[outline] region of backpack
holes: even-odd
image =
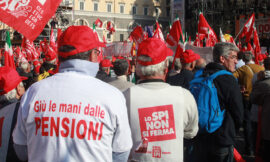
[[[190,86],[189,90],[193,95],[196,101],[198,109],[199,117],[199,124],[200,132],[203,133],[207,132],[208,133],[212,133],[218,129],[222,124],[224,117],[225,113],[225,109],[221,111],[218,98],[217,90],[214,85],[213,81],[217,76],[224,75],[231,75],[233,74],[225,70],[221,70],[209,76],[205,77],[202,76],[202,73],[203,69],[201,69],[198,73],[194,75],[194,79],[190,82]]]

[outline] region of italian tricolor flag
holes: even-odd
[[[13,52],[11,43],[9,31],[6,32],[6,36],[5,51],[5,55],[4,53],[5,59],[5,66],[7,66],[11,67],[15,69],[16,68],[15,66]]]

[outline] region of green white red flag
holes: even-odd
[[[14,58],[13,51],[11,43],[9,31],[6,31],[6,36],[5,51],[4,55],[5,57],[5,66],[7,66],[11,67],[15,69],[16,67],[15,68]]]
[[[255,22],[255,14],[253,13],[249,19],[248,19],[243,28],[240,32],[241,32],[239,36],[240,39],[244,37],[245,35],[246,39],[247,44],[250,40],[251,36],[253,32],[254,27],[253,29],[253,27]]]

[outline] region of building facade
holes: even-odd
[[[65,28],[71,25],[86,25],[92,28],[92,25],[98,17],[103,23],[101,28],[96,27],[97,33],[98,31],[100,37],[105,36],[107,42],[120,41],[124,41],[128,38],[130,33],[135,26],[140,25],[143,27],[147,26],[151,26],[155,29],[155,22],[157,19],[163,31],[168,29],[170,18],[170,0],[63,0],[60,6],[63,8],[67,7],[69,10],[63,10],[59,12],[57,17],[59,26],[61,28]],[[112,23],[116,32],[111,34],[106,30],[106,26],[109,21]]]

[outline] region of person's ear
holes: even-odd
[[[221,63],[224,63],[226,58],[224,56],[220,56],[220,58],[219,58]]]

